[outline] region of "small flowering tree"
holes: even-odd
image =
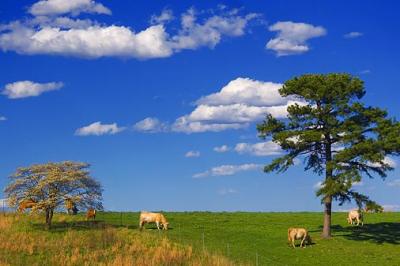
[[[10,183],[5,189],[10,206],[15,207],[19,206],[22,202],[27,201],[35,202],[32,210],[39,210],[45,212],[46,218],[46,226],[50,228],[54,211],[58,208],[63,208],[66,199],[74,202],[76,206],[84,208],[91,208],[102,209],[102,188],[99,182],[91,177],[88,170],[89,166],[87,163],[65,161],[63,162],[32,165],[28,167],[19,167],[16,171],[10,178]]]

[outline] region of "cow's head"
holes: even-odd
[[[163,223],[163,228],[164,230],[168,230],[168,227],[169,223],[167,222],[165,223]]]

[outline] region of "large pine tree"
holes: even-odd
[[[356,182],[360,182],[363,177],[373,177],[377,175],[383,178],[386,177],[386,172],[393,169],[386,156],[400,154],[400,123],[389,117],[386,111],[375,107],[367,106],[360,101],[365,94],[363,82],[359,78],[346,74],[308,74],[288,80],[279,91],[283,97],[292,97],[304,102],[304,106],[297,104],[287,107],[288,118],[279,120],[269,115],[256,127],[262,139],[271,136],[274,142],[278,143],[286,153],[281,157],[274,160],[264,168],[265,172],[284,172],[293,164],[296,157],[304,160],[305,168],[325,177],[324,181],[317,193],[321,198],[325,207],[323,231],[322,236],[326,238],[331,236],[331,217],[332,201],[337,200],[341,203],[354,199],[361,209],[364,204],[378,208],[378,205],[366,196],[355,191],[351,186]]]

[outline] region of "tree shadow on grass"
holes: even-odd
[[[378,244],[383,244],[385,243],[399,245],[400,243],[400,223],[384,222],[379,223],[369,224],[364,224],[364,226],[348,226],[344,227],[340,225],[334,225],[331,227],[334,234],[343,236],[345,238],[350,240],[361,241],[367,241],[372,242]]]

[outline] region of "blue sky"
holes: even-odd
[[[259,169],[278,155],[280,151],[274,144],[257,138],[255,126],[268,112],[282,118],[289,101],[278,96],[276,91],[285,80],[306,73],[348,72],[364,80],[367,93],[363,100],[368,104],[386,108],[393,117],[400,117],[399,97],[400,63],[397,10],[400,4],[391,0],[383,5],[375,1],[293,1],[285,4],[281,1],[151,1],[105,1],[73,0],[63,4],[60,0],[22,1],[2,0],[0,4],[0,143],[2,149],[0,164],[0,187],[7,185],[7,178],[17,167],[52,161],[72,160],[90,162],[92,174],[104,185],[105,208],[115,210],[177,210],[318,211],[322,208],[313,188],[322,178],[303,170],[301,162],[284,174],[265,174]],[[395,170],[385,179],[365,180],[355,187],[390,209],[400,209],[399,189],[400,185],[399,170]],[[399,158],[391,158],[391,164],[399,166]],[[347,209],[352,205],[346,205],[338,208]]]

